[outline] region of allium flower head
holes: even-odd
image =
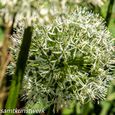
[[[0,10],[0,15],[3,17],[4,16],[6,22],[8,22],[13,20],[13,16],[16,15],[16,23],[21,20],[24,19],[26,20],[26,23],[30,25],[32,20],[37,17],[38,13],[39,0],[35,1],[37,0],[0,0],[1,9]]]
[[[36,23],[34,25],[34,29],[33,38],[26,70],[25,77],[23,87],[28,99],[27,108],[31,103],[33,107],[37,104],[38,105],[43,105],[40,107],[44,107],[49,105],[54,104],[54,110],[58,110],[62,107],[69,104],[69,102],[74,101],[78,101],[82,103],[91,100],[100,100],[105,98],[107,92],[107,88],[109,85],[109,81],[112,80],[112,76],[109,71],[110,67],[110,61],[111,63],[113,49],[112,46],[111,35],[105,26],[103,20],[98,15],[91,12],[86,11],[86,9],[77,9],[77,11],[70,15],[64,14],[57,18],[51,25],[47,26],[41,26]],[[14,48],[15,54],[19,49]]]
[[[78,4],[85,4],[83,5],[87,6],[87,4],[91,3],[96,6],[101,6],[103,5],[105,0],[73,0],[0,0],[0,16],[2,17],[4,16],[6,22],[10,22],[12,23],[14,15],[16,15],[15,19],[16,17],[15,26],[21,20],[25,20],[25,23],[31,25],[32,22],[36,20],[38,20],[38,22],[42,24],[47,23],[49,24],[57,13],[63,12],[69,12],[75,10]]]

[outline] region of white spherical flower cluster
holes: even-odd
[[[91,0],[86,1],[80,0],[60,0],[62,1],[56,0],[38,0],[0,0],[0,16],[4,17],[6,22],[10,22],[9,21],[12,23],[14,15],[16,16],[16,23],[15,21],[16,25],[20,20],[25,19],[25,23],[30,24],[37,19],[39,22],[40,23],[44,24],[45,23],[50,23],[56,14],[60,12],[69,12],[74,9],[76,9],[76,6],[80,3],[86,4],[91,3],[94,5],[98,5],[99,6],[103,5],[104,1],[103,3],[104,0],[95,0],[97,1]]]
[[[104,99],[107,93],[107,89],[109,85],[109,81],[113,79],[111,74],[109,70],[110,70],[110,63],[112,59],[113,48],[112,45],[111,35],[105,26],[103,20],[97,15],[91,12],[86,11],[86,9],[77,9],[77,11],[70,15],[63,14],[49,26],[40,26],[38,23],[34,24],[34,31],[33,36],[32,43],[26,69],[23,86],[24,90],[28,99],[27,106],[28,108],[31,102],[32,107],[36,104],[41,105],[44,107],[49,105],[54,104],[54,109],[57,110],[73,101],[78,101],[82,103],[91,100],[99,100]],[[13,54],[16,56],[15,52],[19,49],[14,48],[15,53]]]
[[[27,20],[25,22],[29,25],[31,25],[31,22],[37,18],[38,14],[38,8],[40,4],[40,0],[0,0],[0,7],[1,5],[0,10],[0,14],[3,18],[4,16],[4,21],[7,22],[12,22],[14,17],[15,17],[15,23],[17,24],[19,21],[25,19],[23,20]]]

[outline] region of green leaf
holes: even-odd
[[[26,64],[27,60],[30,47],[32,35],[32,29],[31,27],[27,27],[24,32],[24,34],[21,47],[20,50],[17,62],[15,73],[13,77],[11,85],[9,94],[6,105],[6,109],[15,109],[17,104],[19,92],[21,87],[24,75],[25,67],[26,69]],[[5,113],[5,115],[9,115],[9,113]],[[10,114],[14,115],[14,113],[10,113]]]

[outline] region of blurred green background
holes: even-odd
[[[112,34],[112,35],[115,39],[115,1],[114,4],[112,13],[111,20],[109,25],[109,29]],[[101,7],[103,17],[107,16],[106,15],[108,4],[108,2],[106,2],[102,7],[102,9]]]

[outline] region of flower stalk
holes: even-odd
[[[106,26],[108,26],[109,25],[112,13],[112,11],[114,3],[115,0],[110,0],[108,7],[108,8],[105,20],[106,22]]]
[[[3,20],[4,24],[3,25],[5,30],[4,34],[4,38],[3,43],[1,47],[1,51],[0,52],[1,52],[0,63],[0,96],[2,94],[4,95],[0,97],[0,108],[3,108],[4,104],[4,101],[6,97],[7,92],[6,94],[6,89],[7,89],[5,85],[5,81],[4,78],[7,67],[7,66],[9,63],[11,59],[11,55],[9,51],[8,51],[10,44],[10,36],[12,35],[13,31],[13,27],[15,19],[15,15],[14,14],[12,22],[8,21],[9,22],[5,23],[4,18],[3,16]]]

